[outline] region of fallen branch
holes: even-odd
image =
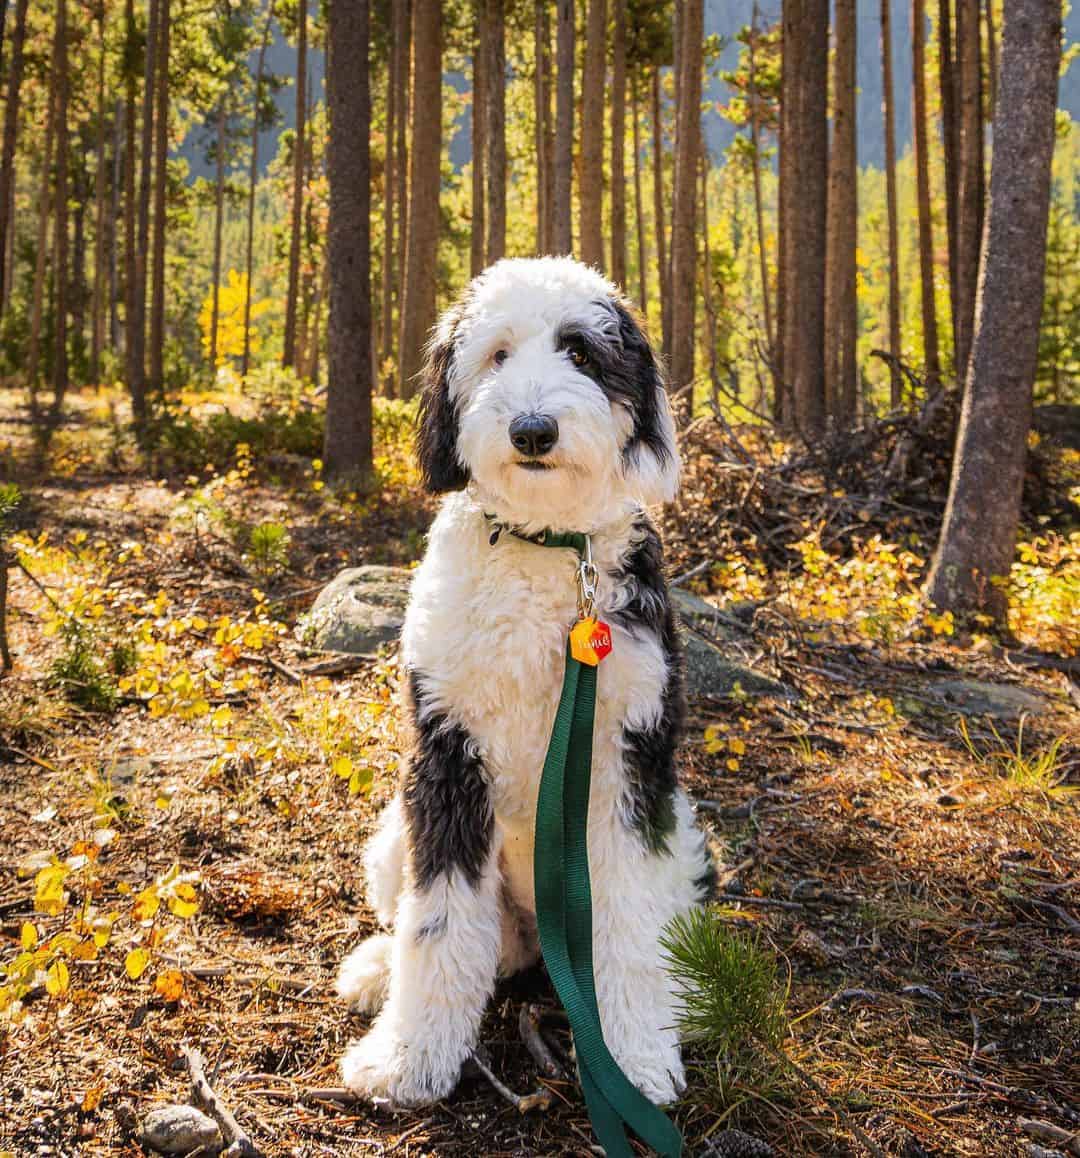
[[[1054,1145],[1073,1155],[1080,1155],[1080,1133],[1072,1132],[1039,1120],[1021,1119],[1018,1122],[1019,1127],[1024,1133],[1038,1141]]]
[[[536,1063],[541,1073],[547,1078],[555,1080],[565,1080],[566,1075],[562,1067],[556,1059],[541,1033],[541,1023],[542,1011],[534,1005],[523,1003],[520,1010],[518,1022],[519,1032],[523,1042]]]
[[[263,1154],[251,1140],[228,1108],[211,1087],[205,1075],[203,1058],[197,1049],[184,1047],[182,1051],[192,1083],[192,1095],[197,1104],[217,1121],[227,1147],[222,1158],[264,1158]]]
[[[543,1111],[549,1110],[552,1100],[552,1093],[543,1086],[531,1094],[521,1095],[515,1093],[503,1084],[486,1062],[479,1047],[470,1053],[470,1060],[487,1080],[494,1090],[520,1113],[524,1114],[536,1109]]]

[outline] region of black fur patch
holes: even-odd
[[[702,872],[693,882],[699,893],[699,901],[703,903],[714,901],[718,897],[719,887],[719,881],[717,868],[712,854],[706,849],[707,862]]]
[[[650,343],[631,311],[623,302],[616,300],[596,303],[611,311],[617,324],[618,340],[614,342],[608,334],[594,332],[588,327],[569,324],[561,329],[556,338],[556,350],[581,347],[589,358],[580,371],[595,381],[611,402],[625,406],[633,417],[633,432],[622,453],[630,460],[645,446],[664,464],[671,455],[660,421],[660,406],[658,392],[663,390],[663,380]]]
[[[423,711],[425,697],[419,673],[410,672],[416,739],[403,794],[416,887],[426,890],[437,877],[459,870],[472,885],[477,883],[490,854],[493,834],[493,816],[488,785],[475,744],[465,729],[450,720],[444,713]]]
[[[469,474],[458,458],[457,447],[459,421],[456,403],[449,398],[449,376],[454,356],[454,343],[452,339],[431,348],[423,373],[425,382],[420,401],[417,455],[424,483],[429,492],[436,494],[463,489],[469,481]]]
[[[675,755],[685,720],[684,667],[683,650],[662,570],[662,544],[657,531],[644,516],[634,529],[641,537],[616,576],[617,582],[632,584],[633,594],[627,605],[610,616],[632,632],[649,631],[658,637],[667,665],[667,680],[662,695],[662,711],[655,725],[648,729],[623,729],[624,759],[631,821],[653,852],[668,852],[668,839],[675,826],[674,797],[677,786]]]

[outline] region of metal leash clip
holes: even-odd
[[[579,563],[577,571],[577,584],[578,588],[577,603],[579,620],[593,619],[599,574],[592,558],[591,536],[585,535],[585,548],[584,555]]]

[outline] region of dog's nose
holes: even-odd
[[[533,457],[539,457],[545,455],[551,450],[558,440],[558,423],[552,416],[533,413],[519,416],[512,421],[509,427],[510,440],[515,449],[521,453]]]

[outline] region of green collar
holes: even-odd
[[[510,525],[499,522],[494,515],[486,514],[484,516],[492,527],[489,542],[493,546],[497,543],[501,534],[505,532],[521,540],[545,547],[574,549],[580,557],[585,558],[588,537],[582,532],[556,532],[548,528],[532,536]]]

